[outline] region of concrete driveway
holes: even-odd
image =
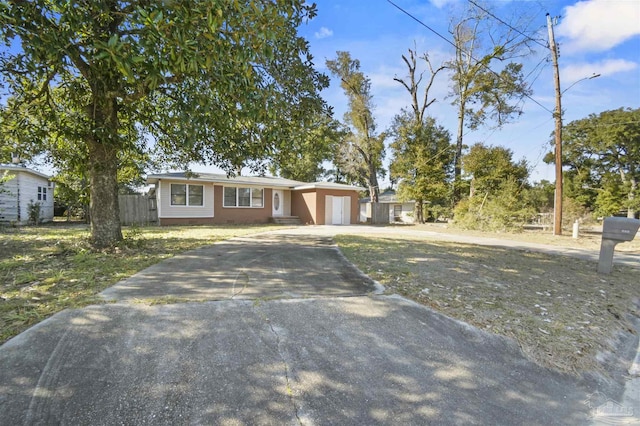
[[[194,300],[252,299],[267,298],[325,296],[350,296],[367,294],[376,290],[375,283],[345,260],[328,235],[305,235],[277,232],[241,238],[236,238],[176,256],[149,268],[105,290],[102,294],[108,300],[128,301],[138,299],[152,299],[173,298]]]
[[[523,357],[515,343],[455,321],[400,297],[375,295],[375,285],[345,261],[325,237],[303,237],[285,231],[227,242],[189,253],[154,266],[104,292],[114,303],[61,312],[0,346],[0,424],[82,424],[101,425],[124,424],[304,425],[445,424],[586,424],[589,420],[589,407],[584,403],[591,391],[575,379],[540,368]],[[153,305],[133,302],[167,296],[206,301]]]

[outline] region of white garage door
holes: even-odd
[[[335,225],[350,225],[351,207],[351,197],[330,196],[326,196],[325,203],[325,223]]]

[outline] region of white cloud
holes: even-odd
[[[407,74],[407,70],[399,67],[395,68],[385,66],[381,66],[377,72],[366,74],[369,79],[374,90],[398,89],[402,87],[398,82],[394,80],[394,77],[404,78],[405,74]]]
[[[321,27],[319,31],[314,34],[317,39],[321,39],[325,38],[330,37],[333,35],[333,31],[328,28],[324,27]]]
[[[565,8],[565,17],[557,29],[558,35],[567,39],[564,48],[569,51],[583,50],[590,51],[601,51],[609,49],[635,36],[640,35],[640,2],[632,0],[586,0]]]
[[[621,59],[609,59],[598,62],[590,63],[583,63],[573,64],[562,68],[561,73],[561,78],[569,84],[576,81],[595,74],[599,74],[603,76],[609,76],[617,73],[630,71],[638,68],[638,63]]]
[[[431,2],[436,8],[441,9],[446,6],[450,4],[458,2],[460,0],[431,0]]]

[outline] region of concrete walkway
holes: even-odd
[[[515,342],[474,328],[399,297],[376,295],[376,285],[349,264],[327,238],[335,230],[306,227],[237,239],[190,252],[152,267],[104,292],[104,297],[117,303],[64,311],[30,329],[0,347],[0,424],[89,424],[96,425],[129,424],[310,425],[441,424],[588,424],[591,412],[585,401],[595,390],[572,377],[545,370],[524,358]],[[177,300],[194,302],[151,305],[147,303]]]

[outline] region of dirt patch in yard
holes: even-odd
[[[596,263],[572,258],[503,248],[434,241],[401,236],[385,237],[372,237],[340,235],[335,238],[343,253],[364,272],[384,285],[387,293],[397,293],[426,305],[448,316],[459,319],[480,328],[514,338],[527,356],[542,365],[565,372],[578,373],[589,371],[603,372],[602,355],[615,351],[616,339],[623,333],[634,332],[627,315],[640,315],[637,298],[640,272],[636,269],[615,265],[613,273],[607,276],[596,274]]]

